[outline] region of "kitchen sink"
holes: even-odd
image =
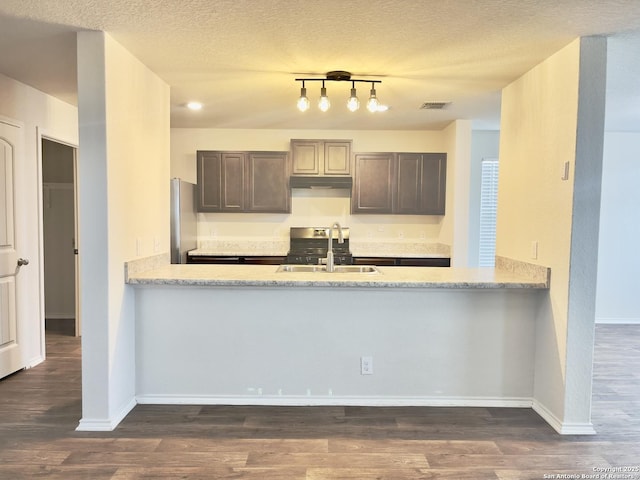
[[[326,266],[322,265],[294,265],[284,264],[286,265],[280,265],[276,272],[292,272],[296,273],[317,272],[326,272]]]
[[[326,265],[294,265],[286,264],[280,266],[277,270],[277,272],[308,273],[319,272],[328,274]],[[372,265],[335,265],[333,273],[353,273],[376,274],[380,273],[376,266]]]
[[[340,265],[334,267],[334,273],[369,273],[371,274],[380,273],[376,266],[370,265]]]

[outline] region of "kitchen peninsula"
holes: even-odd
[[[549,287],[549,271],[542,267],[499,259],[497,269],[474,269],[407,267],[379,267],[379,273],[278,272],[274,265],[171,265],[161,256],[150,262],[133,261],[127,265],[126,282],[134,288],[136,299],[136,402],[141,403],[255,404],[288,405],[470,405],[526,407],[532,405],[536,313]],[[364,374],[360,364],[365,358],[369,368]]]

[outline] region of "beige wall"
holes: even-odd
[[[79,95],[80,136],[82,145],[79,160],[81,267],[81,313],[83,320],[83,415],[79,428],[89,430],[108,430],[113,428],[135,403],[135,377],[132,367],[135,363],[134,291],[123,283],[123,266],[125,261],[162,252],[168,253],[169,207],[169,87],[109,36],[102,32],[83,32],[78,35]]]
[[[551,267],[552,275],[547,305],[540,314],[537,326],[535,399],[539,410],[548,416],[551,424],[564,424],[570,418],[573,425],[590,425],[590,374],[586,372],[588,382],[583,381],[580,386],[568,387],[569,379],[581,362],[590,368],[593,337],[582,337],[583,351],[576,357],[568,350],[576,336],[569,328],[573,307],[578,302],[589,304],[590,300],[578,294],[570,298],[569,292],[572,284],[583,280],[575,273],[581,268],[592,268],[588,262],[597,258],[597,240],[590,259],[576,255],[576,243],[572,244],[572,237],[581,225],[573,222],[577,216],[588,223],[587,212],[597,219],[597,205],[592,197],[586,202],[574,203],[575,190],[582,190],[588,174],[583,147],[585,135],[595,141],[592,150],[597,158],[598,122],[601,153],[603,109],[584,116],[584,106],[598,103],[604,95],[602,60],[590,71],[584,67],[591,65],[583,57],[592,50],[580,38],[549,58],[503,90],[500,147],[500,163],[496,255]],[[582,90],[581,85],[589,84],[592,78],[600,82],[589,92]],[[593,332],[594,312],[584,312],[584,322],[590,322]],[[564,162],[569,162],[569,178],[561,179]],[[575,176],[576,166],[584,172],[580,179]],[[571,412],[579,411],[576,416],[566,410],[570,402],[574,408]],[[595,57],[602,54],[600,46],[595,47]],[[537,243],[537,257],[532,250],[533,242]],[[595,285],[595,274],[589,281]]]

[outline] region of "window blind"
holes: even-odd
[[[498,176],[498,159],[483,159],[481,163],[481,187],[480,210],[479,254],[479,267],[495,267],[496,220],[497,212]]]

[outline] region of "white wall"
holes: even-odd
[[[153,286],[137,288],[137,399],[144,403],[301,404],[530,406],[533,389],[533,373],[535,314],[543,292],[529,289],[425,289],[251,288],[189,288]],[[360,356],[373,356],[373,375],[360,375]],[[327,305],[337,305],[339,314],[327,314]]]
[[[596,321],[600,323],[640,323],[640,298],[638,294],[637,279],[640,268],[640,257],[638,250],[640,235],[640,214],[638,209],[640,199],[640,133],[609,132],[605,134],[598,260],[598,274],[596,304]]]
[[[591,376],[595,290],[600,171],[604,113],[604,70],[606,59],[606,43],[604,39],[588,38],[574,41],[503,90],[501,130],[497,233],[497,255],[551,267],[551,286],[546,308],[541,309],[537,325],[535,398],[537,410],[561,431],[583,430],[590,430]],[[569,179],[561,180],[565,160],[571,165]],[[537,259],[532,253],[532,242],[538,242]]]
[[[482,160],[487,159],[497,159],[499,154],[499,145],[500,131],[473,131],[471,145],[471,159],[469,189],[469,215],[468,232],[469,238],[468,263],[470,267],[477,267],[479,262],[479,250],[480,210],[481,180],[481,172]]]
[[[42,243],[42,232],[38,230],[42,222],[42,211],[40,197],[41,176],[40,155],[40,135],[45,134],[51,138],[73,145],[78,145],[78,130],[77,109],[73,106],[0,74],[0,115],[20,122],[23,126],[25,177],[17,187],[16,192],[26,211],[33,213],[28,219],[17,219],[25,228],[17,232],[20,251],[20,255],[30,260],[30,266],[21,270],[20,275],[26,277],[24,283],[28,290],[21,293],[25,301],[20,305],[25,327],[23,346],[27,365],[35,365],[44,359],[44,279]]]
[[[124,261],[169,251],[169,89],[167,85],[104,32],[81,32],[78,36],[79,102],[81,148],[79,160],[81,278],[84,285],[81,291],[81,314],[83,321],[83,414],[79,430],[111,430],[135,404],[135,375],[134,316],[135,298],[132,290],[124,285]]]
[[[225,129],[171,129],[171,176],[196,183],[196,150],[289,150],[291,138],[353,139],[353,152],[448,152],[448,174],[447,216],[378,215],[350,215],[350,198],[347,191],[322,192],[318,191],[294,190],[292,194],[292,214],[199,214],[199,240],[206,240],[216,238],[239,238],[288,239],[289,226],[323,225],[338,221],[343,225],[351,228],[352,238],[398,241],[418,241],[441,242],[450,245],[453,240],[453,223],[445,224],[446,217],[453,216],[454,204],[454,183],[453,167],[456,163],[456,147],[462,157],[461,165],[467,164],[470,123],[458,120],[442,131],[376,131],[308,130],[247,130]]]

